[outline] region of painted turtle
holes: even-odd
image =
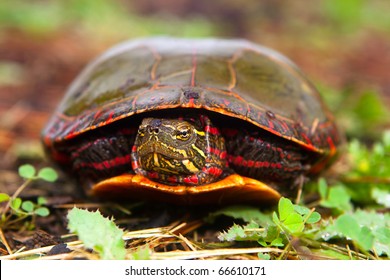
[[[165,200],[184,203],[252,202],[275,201],[282,195],[292,195],[298,177],[316,175],[334,159],[341,138],[332,117],[323,104],[316,90],[295,65],[282,55],[270,49],[242,40],[203,39],[195,40],[168,38],[150,38],[125,42],[109,50],[86,67],[71,85],[65,97],[43,132],[43,141],[49,156],[62,167],[76,175],[89,191],[101,197],[135,198]]]

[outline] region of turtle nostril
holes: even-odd
[[[157,133],[159,133],[159,128],[155,127],[149,127],[149,133],[159,134]]]

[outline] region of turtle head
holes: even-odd
[[[218,133],[210,134],[210,123],[208,118],[204,117],[199,118],[145,118],[140,125],[132,151],[132,166],[135,172],[154,180],[168,184],[203,184],[209,182],[216,175],[220,175],[226,164],[224,159],[215,155],[216,145],[221,149],[225,149],[223,138]],[[216,167],[214,174],[209,175],[210,171],[210,167]],[[218,131],[214,128],[213,132]]]

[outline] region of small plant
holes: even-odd
[[[329,187],[325,179],[321,178],[318,183],[318,187],[319,193],[321,198],[319,204],[326,208],[332,209],[337,214],[346,212],[352,210],[351,196],[348,191],[345,185],[341,183],[337,183],[336,185]]]
[[[324,238],[325,242],[332,239],[334,240],[338,238],[345,238],[346,240],[350,240],[353,245],[368,256],[370,257],[368,251],[372,251],[377,256],[385,255],[390,256],[390,213],[385,214],[367,210],[357,210],[357,211],[340,215],[331,223],[321,229],[321,234]]]
[[[41,179],[50,182],[54,182],[58,177],[56,172],[52,168],[46,167],[41,169],[37,172],[35,168],[31,165],[27,164],[19,167],[18,173],[22,177],[26,179],[26,180],[17,190],[12,196],[5,193],[0,193],[0,203],[6,203],[5,207],[1,211],[0,227],[3,228],[24,220],[28,217],[32,217],[33,219],[37,216],[48,216],[50,212],[48,208],[44,206],[46,203],[46,199],[42,197],[39,197],[36,202],[28,200],[23,201],[19,196],[26,187],[33,181]],[[30,229],[34,227],[34,222],[27,223],[27,228]]]
[[[126,254],[125,245],[122,237],[124,233],[122,230],[117,227],[113,220],[103,217],[99,211],[94,212],[90,212],[86,210],[75,208],[68,212],[68,221],[69,219],[68,228],[72,233],[76,233],[85,246],[94,250],[99,253],[101,259],[113,260],[120,259],[124,259]]]
[[[278,212],[274,212],[264,219],[264,214],[258,210],[261,218],[263,222],[252,220],[245,226],[234,225],[226,232],[222,233],[219,237],[220,240],[224,241],[241,240],[239,241],[248,240],[256,241],[263,246],[270,246],[283,247],[288,244],[290,237],[295,236],[305,236],[305,226],[316,223],[321,219],[320,214],[303,206],[295,205],[287,198],[280,198],[278,206]],[[259,224],[264,224],[261,229]],[[224,213],[229,213],[229,210]]]
[[[361,204],[377,203],[386,207],[390,204],[390,131],[385,131],[381,141],[374,143],[371,149],[367,147],[357,140],[352,140],[348,147],[349,163],[351,167],[350,171],[345,176],[344,182],[343,182],[348,189],[352,199],[353,200]]]

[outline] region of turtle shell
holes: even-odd
[[[248,122],[275,135],[291,141],[312,152],[325,155],[321,165],[313,168],[313,172],[322,168],[323,163],[334,157],[340,137],[331,115],[322,102],[318,92],[295,65],[288,59],[274,50],[243,40],[154,38],[146,38],[123,43],[112,48],[87,66],[71,85],[55,113],[43,131],[43,140],[50,155],[56,153],[56,144],[66,145],[67,141],[83,136],[87,132],[142,113],[166,109],[180,108],[185,109],[191,108],[212,111],[221,117],[228,116]]]

